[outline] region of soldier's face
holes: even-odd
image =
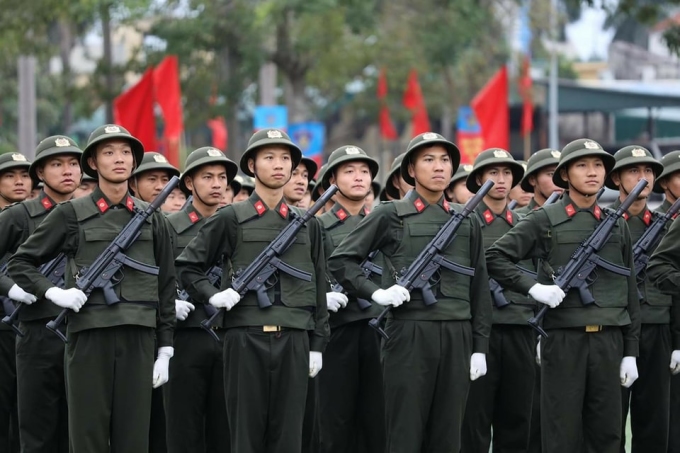
[[[409,166],[409,175],[415,179],[417,189],[419,185],[426,190],[432,192],[443,192],[448,186],[453,174],[453,168],[450,156],[445,148],[439,145],[423,148],[416,151],[411,159]]]
[[[562,170],[561,177],[569,182],[569,185],[582,194],[590,196],[596,194],[604,184],[606,174],[606,170],[602,159],[595,157],[584,157],[570,164],[566,170]]]
[[[180,210],[186,201],[186,197],[182,191],[178,188],[175,188],[168,196],[165,201],[161,207],[161,211],[166,212],[176,212]]]
[[[556,165],[546,167],[539,170],[534,174],[530,176],[528,180],[530,185],[534,186],[534,190],[540,192],[543,198],[547,198],[555,191],[562,193],[563,189],[556,186],[553,182],[553,175],[555,171]]]
[[[129,180],[134,166],[134,156],[130,144],[124,140],[109,140],[99,144],[96,149],[93,157],[88,158],[88,163],[90,167],[98,172],[99,178],[112,183],[122,183]]]
[[[296,205],[298,207],[304,209],[308,209],[311,205],[312,204],[312,200],[311,191],[307,191],[303,197]]]
[[[220,207],[223,207],[232,204],[234,199],[234,193],[232,187],[229,185],[227,185],[224,193],[219,203]]]
[[[300,163],[292,172],[291,178],[284,187],[284,196],[287,201],[292,204],[295,204],[303,198],[307,190],[309,182],[308,176],[308,171],[304,163]]]
[[[249,198],[250,194],[248,190],[246,189],[241,189],[238,194],[234,195],[233,201],[234,203],[246,200]]]
[[[643,190],[638,198],[639,199],[647,198],[651,192],[655,181],[655,177],[652,166],[643,164],[637,165],[627,166],[611,174],[612,181],[619,186],[620,191],[625,195],[629,194],[638,182],[643,179],[647,180],[648,184]]]
[[[662,188],[666,193],[668,198],[668,192],[670,192],[671,202],[675,202],[675,199],[680,198],[680,172],[677,171],[665,177],[659,183]]]
[[[82,181],[76,189],[73,194],[75,198],[79,198],[91,194],[94,190],[96,186],[96,182],[87,180],[89,181]]]
[[[468,190],[465,183],[465,179],[460,179],[451,187],[447,190],[447,194],[452,202],[456,203],[465,204],[468,200],[474,196],[474,194]]]
[[[43,166],[37,169],[37,174],[40,179],[45,182],[45,185],[60,194],[72,194],[77,188],[81,179],[81,169],[79,159],[73,156],[65,155],[63,156],[56,156],[46,159]]]
[[[170,179],[170,173],[164,170],[149,170],[135,176],[131,179],[130,184],[137,197],[147,202],[151,202],[158,196]]]
[[[519,184],[515,186],[510,190],[509,200],[517,200],[517,207],[523,207],[528,205],[533,197],[533,193],[524,191]]]
[[[356,161],[342,164],[337,167],[330,179],[330,182],[337,185],[342,196],[354,201],[359,201],[364,200],[369,192],[371,192],[371,174],[369,166],[364,162]]]
[[[27,169],[10,169],[0,173],[0,195],[10,203],[19,202],[25,200],[30,194],[32,186],[32,183]]]
[[[399,199],[403,198],[407,192],[414,189],[414,186],[412,186],[405,181],[401,175],[400,171],[396,171],[398,172],[392,176],[392,183],[395,188],[399,191]],[[392,200],[392,197],[388,195],[389,199]]]
[[[258,150],[254,159],[249,159],[248,163],[250,171],[255,175],[257,181],[259,181],[267,188],[275,190],[280,189],[290,180],[292,171],[292,160],[290,148],[281,146],[265,146]]]
[[[205,165],[196,170],[191,177],[186,179],[186,185],[192,191],[195,199],[209,207],[214,207],[219,205],[226,191],[226,187],[228,186],[227,175],[225,167],[221,165]]]
[[[488,193],[487,196],[495,200],[502,200],[508,198],[513,182],[513,175],[509,166],[505,165],[493,165],[485,167],[483,171],[478,178],[478,183],[482,185],[489,180],[493,181],[494,185]]]

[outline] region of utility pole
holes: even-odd
[[[23,55],[18,58],[18,82],[19,86],[18,107],[18,144],[19,152],[25,155],[28,160],[33,160],[35,156],[34,154],[37,143],[36,106],[36,82],[35,78],[36,68],[36,57],[28,55]]]
[[[559,149],[558,120],[558,76],[557,41],[558,34],[557,27],[557,21],[558,9],[557,0],[551,0],[551,4],[550,27],[553,43],[551,50],[549,89],[549,147],[555,149]]]

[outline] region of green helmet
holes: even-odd
[[[237,179],[237,177],[232,178],[234,179],[229,180],[229,185],[231,188],[234,194],[235,195],[239,193],[241,189],[241,184]]]
[[[385,193],[394,199],[400,199],[399,189],[393,185],[392,180],[395,175],[400,174],[401,170],[401,166],[406,153],[402,153],[395,158],[390,168],[390,171],[386,178]]]
[[[440,135],[432,132],[426,132],[415,137],[410,141],[401,164],[401,177],[410,185],[415,186],[415,179],[409,175],[408,170],[409,165],[414,152],[421,148],[436,145],[442,145],[447,151],[451,160],[453,172],[456,171],[460,163],[460,152],[457,146]]]
[[[664,169],[664,166],[654,158],[650,151],[640,146],[632,145],[620,149],[614,154],[615,164],[611,171],[607,175],[605,182],[606,187],[613,190],[619,190],[619,188],[613,181],[611,177],[611,173],[628,166],[640,164],[648,164],[652,167],[655,177],[661,174]]]
[[[606,174],[610,173],[615,163],[614,157],[602,148],[600,144],[591,139],[583,138],[571,142],[563,148],[558,165],[553,176],[553,183],[558,187],[568,189],[568,183],[560,177],[560,172],[562,168],[566,169],[568,163],[583,157],[600,157],[603,161],[605,168]]]
[[[373,180],[371,183],[371,189],[373,193],[376,198],[381,194],[382,188],[381,184],[376,180]]]
[[[239,189],[238,192],[234,187],[234,192],[237,193],[244,189],[249,191],[251,194],[255,187],[254,181],[251,177],[247,176],[236,175],[233,180],[238,185]]]
[[[133,172],[131,176],[138,176],[147,171],[159,170],[168,172],[172,176],[180,176],[180,171],[169,163],[165,157],[165,156],[157,152],[149,151],[144,153],[141,162]]]
[[[254,158],[256,150],[264,146],[275,145],[282,145],[286,146],[290,149],[293,164],[292,169],[296,168],[299,164],[302,158],[302,151],[290,138],[284,131],[277,129],[264,129],[254,133],[250,139],[247,148],[241,157],[240,162],[240,168],[242,172],[249,176],[255,176],[248,168],[248,158]]]
[[[87,161],[94,151],[97,145],[108,140],[117,139],[128,140],[132,149],[135,161],[135,166],[138,166],[142,162],[144,154],[144,148],[141,142],[129,133],[126,129],[121,126],[113,124],[108,124],[99,127],[91,133],[86,147],[83,151],[81,158],[81,167],[84,173],[96,178],[98,176],[96,171],[90,167]]]
[[[329,157],[326,166],[324,177],[321,183],[324,190],[328,189],[330,185],[330,179],[335,169],[344,163],[355,161],[362,161],[366,162],[371,173],[371,180],[375,178],[379,169],[379,165],[377,161],[368,155],[365,151],[358,147],[350,145],[346,145],[334,150]]]
[[[533,175],[541,169],[551,166],[556,166],[559,162],[561,152],[557,150],[547,148],[535,152],[529,159],[527,163],[527,167],[524,175],[520,183],[522,190],[531,193],[535,190],[528,181],[529,176]]]
[[[87,174],[83,174],[82,179],[81,177],[81,182],[93,182],[98,183],[98,179],[91,176]]]
[[[457,182],[462,179],[466,179],[473,169],[473,165],[469,164],[462,164],[464,165],[459,165],[450,182],[449,187],[450,188]]]
[[[29,171],[31,163],[22,153],[4,153],[0,155],[0,173],[4,172],[4,171],[16,168],[24,168]]]
[[[328,165],[324,164],[320,169],[316,180],[317,182],[311,190],[312,196],[312,201],[317,201],[320,197],[324,190],[316,190],[318,189],[322,189],[322,182],[325,176],[327,169]]]
[[[74,140],[68,137],[61,135],[47,137],[38,144],[35,153],[35,158],[29,169],[29,175],[33,181],[39,181],[37,173],[37,169],[47,158],[58,155],[72,155],[80,159],[82,152]]]
[[[482,187],[477,182],[477,177],[483,168],[492,165],[506,165],[510,168],[513,178],[511,188],[519,184],[524,174],[524,168],[520,162],[516,161],[508,151],[500,148],[492,148],[483,151],[475,159],[472,170],[466,180],[466,186],[470,192],[475,193]]]
[[[659,183],[665,178],[676,171],[680,171],[680,150],[676,150],[670,152],[661,158],[661,163],[663,166],[663,171],[656,178],[654,186],[653,191],[657,193],[664,193],[663,189]]]
[[[313,159],[309,158],[303,156],[299,165],[304,164],[306,169],[308,173],[308,183],[312,183],[311,182],[314,178],[318,169],[318,165],[317,164]]]
[[[188,193],[188,189],[185,184],[184,180],[186,176],[190,176],[197,169],[202,166],[210,164],[220,164],[225,167],[227,175],[227,181],[232,181],[236,176],[238,171],[238,167],[236,163],[226,157],[223,152],[218,149],[211,147],[201,147],[191,152],[186,158],[184,172],[180,184],[180,188],[183,192]]]

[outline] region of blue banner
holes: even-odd
[[[272,128],[281,129],[285,131],[288,127],[287,106],[256,106],[254,113],[254,129],[255,131],[263,129]]]

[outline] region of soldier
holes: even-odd
[[[22,308],[19,318],[24,336],[18,337],[16,343],[17,382],[21,447],[23,452],[68,452],[68,429],[64,371],[64,343],[45,328],[45,324],[59,314],[59,308],[43,299],[34,304],[35,297],[29,294],[29,300],[14,297],[14,299],[29,304]],[[38,198],[9,207],[0,214],[0,235],[3,239],[0,254],[16,252],[19,247],[58,204],[72,198],[81,178],[80,157],[82,152],[73,140],[65,136],[52,136],[41,141],[35,151],[36,158],[27,171],[34,182],[43,182],[43,188]],[[4,276],[0,283],[0,290],[4,295],[6,288],[19,287],[10,277]]]
[[[549,197],[556,191],[562,192],[562,189],[553,183],[553,177],[560,158],[560,151],[548,148],[540,150],[535,153],[529,158],[526,171],[520,184],[523,191],[533,193],[533,197],[527,206],[514,210],[519,214],[524,216],[533,210],[537,209],[542,206]]]
[[[146,452],[149,447],[149,426],[152,388],[167,382],[169,361],[173,354],[172,341],[174,322],[175,281],[170,238],[165,219],[161,213],[155,213],[143,227],[138,238],[126,252],[129,257],[159,269],[159,275],[147,274],[125,266],[118,284],[114,288],[120,303],[107,306],[102,290],[95,290],[88,296],[74,286],[78,272],[92,263],[128,223],[138,209],[144,209],[146,205],[128,194],[128,179],[144,153],[142,144],[125,129],[116,125],[104,125],[93,131],[81,158],[82,170],[99,180],[98,188],[88,196],[62,203],[55,207],[12,257],[9,266],[10,276],[20,285],[40,298],[46,298],[60,307],[72,310],[68,318],[65,360],[70,439],[72,453],[109,451],[114,452]],[[68,257],[65,289],[58,288],[37,271],[38,265],[56,257],[61,252]],[[154,362],[154,339],[158,342],[158,359]]]
[[[371,182],[371,189],[367,195],[365,199],[365,203],[364,204],[369,213],[373,209],[374,201],[378,198],[381,191],[381,186],[379,182],[375,180]]]
[[[405,180],[400,171],[402,162],[406,153],[402,153],[395,158],[390,168],[390,171],[386,178],[385,192],[387,196],[395,200],[404,198],[405,194],[415,188]]]
[[[20,202],[29,197],[32,185],[28,170],[30,163],[22,153],[6,153],[0,155],[0,210],[13,203]]]
[[[301,201],[297,202],[297,207],[300,207],[302,209],[308,209],[312,204],[312,191],[316,185],[316,179],[311,179],[308,185],[307,190]]]
[[[220,207],[224,207],[224,206],[232,204],[234,201],[234,195],[240,192],[241,188],[241,184],[234,178],[231,178],[228,182],[224,195],[221,200],[219,204]]]
[[[405,183],[416,187],[404,199],[379,205],[338,246],[328,262],[329,271],[352,296],[374,301],[379,305],[395,307],[385,329],[389,337],[383,345],[382,358],[386,420],[387,452],[432,452],[460,450],[460,432],[470,380],[474,380],[485,374],[491,316],[490,297],[480,224],[473,215],[462,223],[455,240],[441,253],[450,260],[476,269],[473,278],[442,269],[433,287],[438,303],[425,307],[420,290],[411,294],[403,287],[393,283],[399,269],[409,266],[451,216],[451,207],[443,195],[460,160],[459,149],[439,134],[428,132],[412,138],[401,164],[400,173]],[[364,277],[360,264],[374,250],[381,250],[388,264],[383,270],[383,288]]]
[[[631,387],[622,389],[622,429],[625,433],[626,421],[629,409],[631,414],[632,452],[637,453],[656,451],[663,452],[667,450],[669,423],[670,375],[667,368],[671,354],[670,309],[672,305],[671,297],[661,293],[643,279],[638,280],[638,288],[641,293],[640,305],[641,327],[639,356],[637,360],[639,378]],[[607,178],[605,184],[610,189],[619,191],[619,197],[609,208],[617,209],[636,184],[643,178],[648,181],[648,185],[628,210],[625,216],[630,231],[632,243],[636,243],[653,220],[653,216],[647,205],[647,199],[652,190],[656,177],[662,173],[663,165],[654,158],[648,150],[640,146],[635,145],[624,147],[615,153],[616,164]],[[625,451],[626,438],[622,436],[621,450]]]
[[[464,204],[475,195],[469,191],[466,185],[466,180],[468,176],[472,171],[474,165],[464,164],[465,165],[460,165],[454,174],[445,192],[445,194],[450,202],[461,204]]]
[[[168,452],[230,452],[224,392],[223,363],[221,345],[203,331],[199,322],[209,317],[204,300],[192,299],[191,301],[175,300],[175,311],[178,322],[174,337],[175,357],[170,366],[171,381],[163,387],[167,424]],[[181,211],[168,215],[167,219],[173,233],[174,255],[178,256],[195,236],[206,220],[216,212],[229,180],[234,179],[239,167],[219,150],[211,147],[203,147],[192,152],[187,158],[181,183],[183,190],[193,195],[192,202]],[[215,333],[223,340],[225,330],[219,329]]]
[[[504,287],[532,296],[538,302],[551,307],[543,320],[543,327],[550,335],[540,342],[541,368],[541,420],[543,453],[589,451],[607,453],[619,452],[621,444],[621,393],[618,384],[629,387],[637,377],[636,360],[640,327],[639,307],[635,278],[632,274],[627,277],[599,269],[590,290],[596,302],[585,307],[575,289],[566,294],[552,282],[552,275],[566,264],[581,242],[588,238],[605,215],[596,202],[596,197],[614,163],[614,158],[593,140],[580,139],[565,145],[553,177],[554,184],[568,190],[558,202],[531,212],[486,251],[489,274]],[[602,258],[625,268],[632,268],[632,245],[626,221],[620,218],[612,235],[599,253]],[[540,260],[537,280],[521,272],[514,264],[525,259]]]
[[[130,189],[134,196],[139,199],[148,203],[152,202],[165,186],[172,176],[180,176],[179,170],[170,164],[162,154],[150,151],[145,152],[140,164],[134,171],[129,183]]]
[[[285,132],[275,129],[264,129],[253,134],[240,161],[240,169],[247,175],[255,176],[255,190],[248,200],[225,207],[209,218],[192,241],[175,261],[182,285],[195,300],[207,300],[213,307],[226,309],[221,326],[226,329],[224,336],[224,380],[232,451],[242,453],[270,451],[284,452],[300,452],[308,377],[315,377],[322,367],[322,353],[329,338],[328,317],[325,299],[324,258],[321,231],[316,219],[311,219],[297,235],[295,242],[280,258],[288,264],[312,274],[310,283],[280,272],[268,284],[267,294],[273,306],[263,309],[258,308],[256,295],[250,291],[243,298],[229,286],[235,273],[246,268],[292,219],[291,211],[300,216],[303,212],[284,203],[283,188],[300,162],[302,153]],[[208,267],[221,257],[232,264],[223,271],[221,291],[211,285],[204,274]]]
[[[516,207],[521,208],[528,206],[533,198],[533,191],[527,191],[518,183],[510,190],[509,195],[509,201],[516,201]],[[515,161],[520,164],[526,173],[527,167],[527,162],[523,161]]]
[[[255,182],[251,177],[247,176],[243,177],[244,176],[237,175],[234,180],[240,185],[239,191],[235,191],[235,195],[233,199],[233,203],[234,203],[246,200],[251,196],[255,188]]]
[[[324,356],[325,370],[319,377],[321,440],[320,451],[324,453],[343,452],[383,452],[385,448],[384,413],[384,402],[382,390],[382,373],[380,367],[380,339],[368,325],[368,320],[379,315],[382,310],[378,304],[370,304],[365,308],[360,308],[356,297],[330,291],[325,295],[330,313],[331,339]],[[378,174],[379,164],[361,149],[354,146],[341,146],[330,155],[322,184],[325,190],[333,183],[338,186],[333,209],[318,217],[324,233],[324,249],[326,256],[330,256],[343,239],[361,222],[368,213],[365,203],[366,194],[371,190],[371,180]]]
[[[527,297],[504,289],[501,294],[505,301],[494,300],[491,331],[487,361],[488,372],[486,376],[471,384],[463,427],[463,452],[488,452],[491,442],[491,429],[493,425],[493,446],[498,451],[527,451],[528,446],[535,375],[534,351],[536,343],[534,330],[525,322],[533,315],[535,303]],[[507,209],[508,195],[523,177],[524,169],[506,150],[496,148],[483,151],[476,157],[473,168],[466,181],[466,186],[471,193],[476,193],[486,181],[491,180],[495,184],[475,210],[481,225],[485,250],[517,224],[519,216]],[[530,261],[521,263],[522,267],[531,269],[533,265]],[[506,302],[510,305],[498,305]]]
[[[161,211],[168,214],[173,213],[180,211],[185,204],[187,200],[187,196],[183,190],[178,187],[176,187],[168,196],[165,201],[161,206]],[[226,197],[226,191],[224,195]]]
[[[89,175],[83,174],[80,184],[74,192],[74,198],[80,198],[87,195],[91,194],[97,186],[97,180]]]
[[[304,197],[313,178],[317,171],[317,165],[315,161],[306,157],[302,157],[300,164],[293,171],[291,178],[284,187],[284,201],[291,206],[296,206]]]

